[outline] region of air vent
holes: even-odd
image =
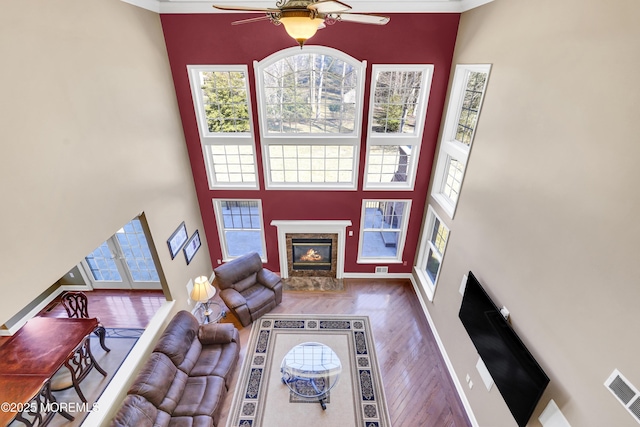
[[[638,421],[640,421],[640,397],[630,404],[628,408],[631,413],[635,416]]]
[[[384,274],[388,273],[388,267],[386,266],[376,266],[375,269],[375,274]]]
[[[633,390],[620,376],[621,375],[616,375],[609,385],[609,388],[626,406],[636,394]]]
[[[609,377],[605,383],[605,385],[627,410],[629,412],[633,415],[636,420],[640,423],[640,393],[634,385],[632,384],[616,369]]]

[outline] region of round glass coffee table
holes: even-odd
[[[304,398],[317,398],[321,405],[323,410],[326,409],[326,401],[329,391],[337,384],[342,368],[341,363],[337,355],[329,346],[315,342],[305,342],[294,347],[286,354],[281,363],[282,382],[295,394]]]

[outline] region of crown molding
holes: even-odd
[[[353,7],[352,12],[387,13],[461,13],[476,8],[493,1],[494,0],[398,0],[394,1],[384,0],[350,0],[349,4]],[[191,14],[214,13],[231,13],[214,9],[211,5],[218,0],[120,0],[133,5],[160,14]],[[234,5],[233,4],[259,8],[275,7],[275,0],[219,0],[220,4]]]

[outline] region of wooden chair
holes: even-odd
[[[73,421],[74,417],[64,410],[59,405],[55,405],[57,402],[51,391],[50,379],[46,379],[42,387],[34,397],[25,405],[25,409],[16,415],[15,420],[20,422],[29,427],[46,427],[57,413],[65,417],[68,421]],[[57,412],[46,410],[48,408],[57,408]]]
[[[72,352],[64,364],[71,376],[71,384],[65,381],[62,367],[52,379],[51,389],[55,391],[62,390],[73,386],[82,401],[88,402],[80,388],[80,383],[90,372],[94,368],[104,376],[108,373],[102,369],[96,361],[91,352],[90,345],[90,337],[88,334],[79,345]]]
[[[85,293],[78,291],[67,291],[61,295],[61,301],[67,313],[69,318],[89,318],[88,309],[88,300]],[[98,321],[98,325],[94,331],[100,339],[100,345],[107,353],[111,350],[105,346],[105,341],[106,331],[103,325]]]

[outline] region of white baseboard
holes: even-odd
[[[473,427],[480,427],[476,419],[466,395],[463,387],[459,380],[452,363],[449,358],[443,343],[439,336],[437,329],[429,313],[427,303],[426,305],[425,297],[414,277],[412,276],[411,280],[423,311],[432,331],[447,368],[471,423]]]
[[[368,273],[346,272],[343,274],[343,278],[371,279],[412,279],[412,273],[383,273],[379,274],[373,273]]]

